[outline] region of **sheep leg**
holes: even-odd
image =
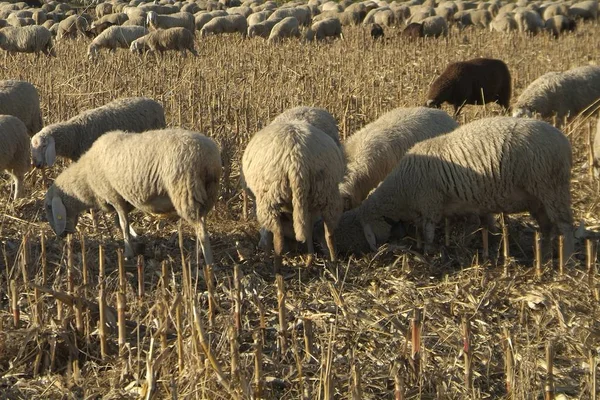
[[[201,246],[202,252],[204,256],[205,262],[208,265],[213,265],[214,261],[211,247],[209,235],[207,231],[204,217],[201,217],[196,227],[196,234],[199,242]]]
[[[324,223],[325,237],[327,245],[330,255],[330,260],[334,263],[337,259],[334,240],[334,232],[335,230],[332,225],[328,222]]]
[[[308,230],[306,234],[307,254],[307,259],[305,265],[307,268],[311,266],[314,260],[314,249],[313,236],[312,227]]]
[[[563,199],[557,198],[554,199],[552,195],[545,197],[545,203],[544,205],[545,211],[553,227],[556,227],[559,233],[564,236],[564,259],[568,261],[574,251],[574,244],[573,221],[572,212],[570,206],[570,202],[568,198]],[[567,194],[569,189],[565,189]],[[556,191],[560,193],[560,190]]]
[[[132,242],[130,232],[130,227],[128,218],[127,214],[124,210],[120,209],[116,209],[117,211],[118,217],[124,240],[125,250],[125,258],[129,259],[133,258],[135,254],[133,250]]]
[[[129,225],[129,233],[134,239],[139,237],[137,236],[139,236],[135,231],[132,225],[130,223]],[[117,227],[121,227],[120,222],[120,218],[118,214],[114,216],[114,222]]]
[[[13,199],[16,200],[23,197],[24,195],[24,184],[23,186],[24,175],[16,172],[12,170],[11,174],[13,178],[14,184],[15,189]]]
[[[284,245],[284,238],[283,231],[280,220],[277,217],[277,221],[273,230],[273,232],[274,260],[273,259],[274,273],[276,274],[280,274],[282,265],[282,256]]]
[[[532,216],[538,224],[542,235],[542,260],[545,262],[552,258],[552,245],[551,241],[552,229],[553,225],[542,205],[540,204],[539,208],[533,210],[530,212]]]
[[[432,253],[434,249],[433,240],[434,242],[435,228],[435,222],[430,219],[425,219],[422,224],[423,229],[424,251],[427,254]]]

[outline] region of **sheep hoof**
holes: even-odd
[[[307,268],[311,267],[314,260],[314,255],[310,254],[307,257],[305,264],[306,269]]]

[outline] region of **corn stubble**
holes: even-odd
[[[216,260],[214,269],[196,263],[194,234],[185,224],[134,213],[131,220],[146,242],[145,255],[130,263],[121,260],[121,235],[103,212],[81,215],[78,234],[65,241],[52,234],[43,214],[43,197],[49,183],[44,174],[30,173],[27,179],[27,198],[11,203],[9,179],[0,180],[0,392],[9,398],[169,398],[363,399],[466,398],[595,398],[598,337],[600,333],[595,240],[579,244],[577,261],[541,265],[533,256],[536,242],[528,215],[510,215],[502,232],[469,232],[453,219],[445,235],[438,229],[438,243],[451,242],[444,255],[424,257],[412,249],[414,239],[361,258],[342,258],[339,262],[304,270],[300,256],[289,255],[276,279],[269,258],[256,248],[258,227],[253,218],[244,221],[238,183],[240,158],[250,137],[284,109],[301,104],[325,107],[338,119],[343,139],[392,107],[423,105],[428,85],[448,63],[480,56],[504,59],[514,80],[513,103],[525,87],[542,73],[598,62],[599,27],[585,23],[577,33],[554,41],[546,37],[509,37],[476,30],[456,31],[449,39],[406,44],[390,29],[387,42],[373,43],[362,28],[346,29],[345,40],[322,45],[303,45],[295,41],[272,47],[262,40],[242,40],[237,37],[212,37],[198,42],[200,57],[184,59],[172,53],[159,60],[137,57],[125,51],[102,55],[97,64],[87,62],[84,41],[59,43],[56,60],[19,55],[6,59],[1,77],[28,80],[40,89],[45,124],[57,122],[121,96],[149,96],[164,103],[168,126],[180,126],[205,133],[220,142],[226,167],[221,199],[208,219]],[[598,182],[593,182],[588,168],[593,121],[577,120],[566,128],[574,149],[572,196],[575,221],[584,219],[589,229],[599,226]],[[485,107],[466,106],[459,122],[501,114],[499,107],[491,103]],[[68,163],[62,163],[47,173],[50,180]]]

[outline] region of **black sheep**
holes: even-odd
[[[384,32],[382,27],[381,26],[381,25],[375,23],[373,24],[372,24],[370,33],[372,38],[375,40],[379,39],[384,37]]]
[[[456,117],[465,104],[480,104],[495,102],[508,110],[511,94],[511,77],[507,66],[503,61],[495,59],[479,58],[461,62],[450,63],[445,70],[431,85],[428,92],[426,106],[438,108],[445,102],[453,104]]]

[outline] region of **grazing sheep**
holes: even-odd
[[[253,37],[261,37],[267,40],[274,26],[282,20],[274,19],[276,20],[269,20],[258,23],[248,27],[248,37],[252,38]]]
[[[568,16],[569,14],[569,9],[567,5],[565,4],[549,4],[544,10],[542,14],[542,18],[546,21],[555,16],[559,15]]]
[[[33,136],[42,129],[43,122],[38,91],[31,83],[25,81],[11,80],[0,81],[0,114],[5,115],[11,115],[17,117],[23,122],[27,129],[29,136]]]
[[[99,137],[112,130],[123,130],[131,132],[140,132],[148,130],[164,128],[166,126],[163,106],[151,99],[139,97],[117,99],[103,106],[90,110],[85,111],[67,121],[61,122],[47,126],[35,135],[32,139],[32,161],[37,168],[53,165],[57,155],[74,161],[80,158],[92,145]]]
[[[460,11],[454,14],[454,19],[458,24],[461,28],[472,25],[476,27],[481,28],[487,29],[489,26],[493,18],[491,13],[487,10],[481,9],[477,10]]]
[[[230,15],[226,16],[216,17],[207,22],[200,31],[200,35],[203,37],[213,34],[234,33],[240,33],[244,37],[246,36],[248,27],[246,18],[241,15]]]
[[[434,16],[426,18],[422,21],[423,37],[433,37],[437,38],[441,36],[447,36],[448,32],[448,27],[447,22],[444,18],[438,16]]]
[[[45,11],[38,9],[33,11],[31,19],[32,17],[33,21],[34,19],[35,25],[42,25],[47,19],[47,17]]]
[[[147,15],[146,20],[148,26],[154,29],[167,29],[177,27],[181,27],[187,29],[191,32],[194,33],[196,29],[194,16],[187,12],[183,12],[175,13],[168,15],[160,15],[153,11],[149,11]]]
[[[93,22],[90,27],[90,31],[96,36],[97,36],[109,27],[111,26],[124,24],[129,18],[126,13],[116,13],[114,14],[110,14],[103,17]]]
[[[396,21],[394,12],[390,8],[386,8],[381,10],[373,15],[373,23],[376,23],[380,25],[388,27],[392,27],[396,25]]]
[[[275,25],[272,29],[269,36],[268,41],[271,43],[276,43],[280,42],[283,38],[299,37],[301,36],[299,28],[299,24],[297,19],[293,17],[286,17]]]
[[[219,148],[211,139],[201,134],[180,129],[167,129],[150,131],[136,134],[119,131],[110,132],[99,138],[87,152],[58,176],[46,194],[45,203],[47,218],[57,236],[75,232],[79,214],[87,209],[96,208],[117,212],[125,243],[125,256],[129,258],[134,256],[128,213],[135,208],[147,213],[160,214],[176,213],[195,228],[207,264],[214,264],[210,243],[204,220],[217,201],[221,171],[221,161]]]
[[[424,37],[423,28],[423,24],[413,22],[406,26],[406,28],[402,31],[401,36],[406,38],[410,41],[415,40],[419,38]]]
[[[284,19],[290,17],[296,18],[299,24],[303,26],[309,26],[311,21],[311,13],[307,9],[299,7],[293,7],[289,8],[281,8],[274,11],[268,19]]]
[[[247,23],[248,27],[267,20],[267,19],[272,13],[273,12],[266,10],[268,11],[263,11],[250,14],[247,18]]]
[[[276,270],[280,269],[284,238],[283,225],[284,215],[291,213],[296,241],[306,242],[308,249],[308,266],[312,261],[314,251],[312,239],[313,220],[315,216],[321,215],[324,221],[327,243],[332,260],[336,260],[333,239],[333,234],[342,210],[342,205],[338,186],[344,174],[344,164],[342,151],[329,136],[314,126],[302,121],[292,121],[284,123],[272,123],[254,135],[245,150],[242,159],[242,171],[246,184],[255,196],[257,218],[262,227],[272,233],[275,250],[274,265]]]
[[[545,28],[554,38],[558,38],[561,33],[565,32],[571,32],[575,31],[576,27],[576,21],[565,16],[561,15],[557,15],[552,17],[545,22]]]
[[[344,144],[344,152],[347,163],[347,170],[340,188],[345,210],[357,207],[368,195],[390,172],[409,149],[417,142],[449,132],[455,129],[459,125],[444,111],[418,107],[416,108],[399,108],[388,112],[350,136]]]
[[[382,26],[378,24],[372,24],[370,31],[370,36],[371,34],[372,39],[377,40],[381,38],[382,40],[384,37],[384,30]]]
[[[207,12],[203,11],[195,14],[195,24],[196,30],[200,31],[206,24],[214,18],[229,15],[225,11],[221,10],[215,10],[217,11]]]
[[[13,179],[15,187],[14,196],[14,200],[23,197],[24,191],[24,185],[23,185],[25,173],[29,170],[30,161],[29,160],[29,137],[27,134],[27,128],[21,120],[16,117],[9,115],[0,115],[0,171],[5,171],[9,173]]]
[[[342,26],[339,19],[333,18],[329,18],[315,23],[308,29],[305,35],[305,39],[308,41],[312,41],[316,39],[318,41],[324,40],[329,37],[343,39]]]
[[[113,13],[113,5],[110,3],[101,3],[97,5],[96,5],[95,9],[96,17],[99,19],[105,16],[106,15]]]
[[[422,228],[426,253],[432,249],[435,225],[445,217],[469,214],[515,213],[528,211],[538,223],[543,234],[545,254],[550,248],[550,236],[554,228],[564,236],[566,260],[573,250],[572,216],[570,190],[571,148],[568,138],[557,129],[543,121],[505,117],[495,117],[474,121],[446,134],[418,143],[403,157],[395,168],[360,207],[343,215],[334,236],[339,250],[346,251],[368,248],[374,250],[390,236],[390,221],[404,221],[418,223]]]
[[[427,97],[426,107],[439,107],[446,101],[454,106],[455,117],[459,114],[464,104],[484,104],[497,101],[504,109],[508,110],[511,94],[511,77],[508,68],[504,62],[500,60],[483,58],[478,58],[466,61],[451,63],[431,85]]]
[[[190,52],[195,56],[199,56],[194,45],[194,34],[186,28],[177,27],[175,28],[163,29],[151,32],[133,41],[130,46],[130,50],[135,53],[141,54],[147,51],[161,55],[164,51],[175,50],[180,51],[183,57],[187,56],[186,50]]]
[[[88,21],[85,17],[76,15],[72,15],[63,20],[59,23],[57,35],[57,40],[60,40],[64,38],[76,38],[78,34],[86,36],[89,29],[89,25]]]
[[[586,66],[576,68],[563,72],[550,72],[543,75],[531,83],[519,97],[514,107],[513,117],[531,116],[535,113],[540,114],[542,118],[550,118],[555,114],[560,125],[564,118],[570,116],[575,116],[597,101],[600,97],[600,66]]]
[[[598,0],[587,0],[572,5],[569,9],[569,16],[580,18],[586,20],[597,20],[598,16]]]
[[[249,18],[247,17],[252,14],[252,9],[248,7],[242,6],[238,6],[240,7],[232,7],[227,9],[226,12],[231,15],[241,15],[245,18]]]
[[[329,136],[339,147],[340,143],[339,132],[335,118],[325,109],[317,107],[298,106],[286,110],[271,121],[271,124],[291,122],[294,121],[303,121],[317,128]]]
[[[518,26],[512,15],[506,14],[499,14],[490,24],[490,31],[494,31],[498,32],[507,33],[515,31],[518,29]]]
[[[104,48],[108,49],[112,52],[115,52],[117,48],[129,49],[133,41],[149,33],[145,27],[139,26],[111,26],[96,37],[88,47],[88,51],[87,53],[89,58],[93,59],[97,57],[99,49]]]
[[[544,29],[544,22],[538,13],[534,11],[528,10],[520,10],[515,13],[514,18],[521,33],[531,34],[535,35]]]
[[[14,27],[6,27],[0,30],[0,48],[10,53],[20,52],[27,53],[34,53],[39,54],[41,52],[48,56],[57,57],[53,47],[52,34],[49,29],[42,26],[27,26],[18,28]]]

